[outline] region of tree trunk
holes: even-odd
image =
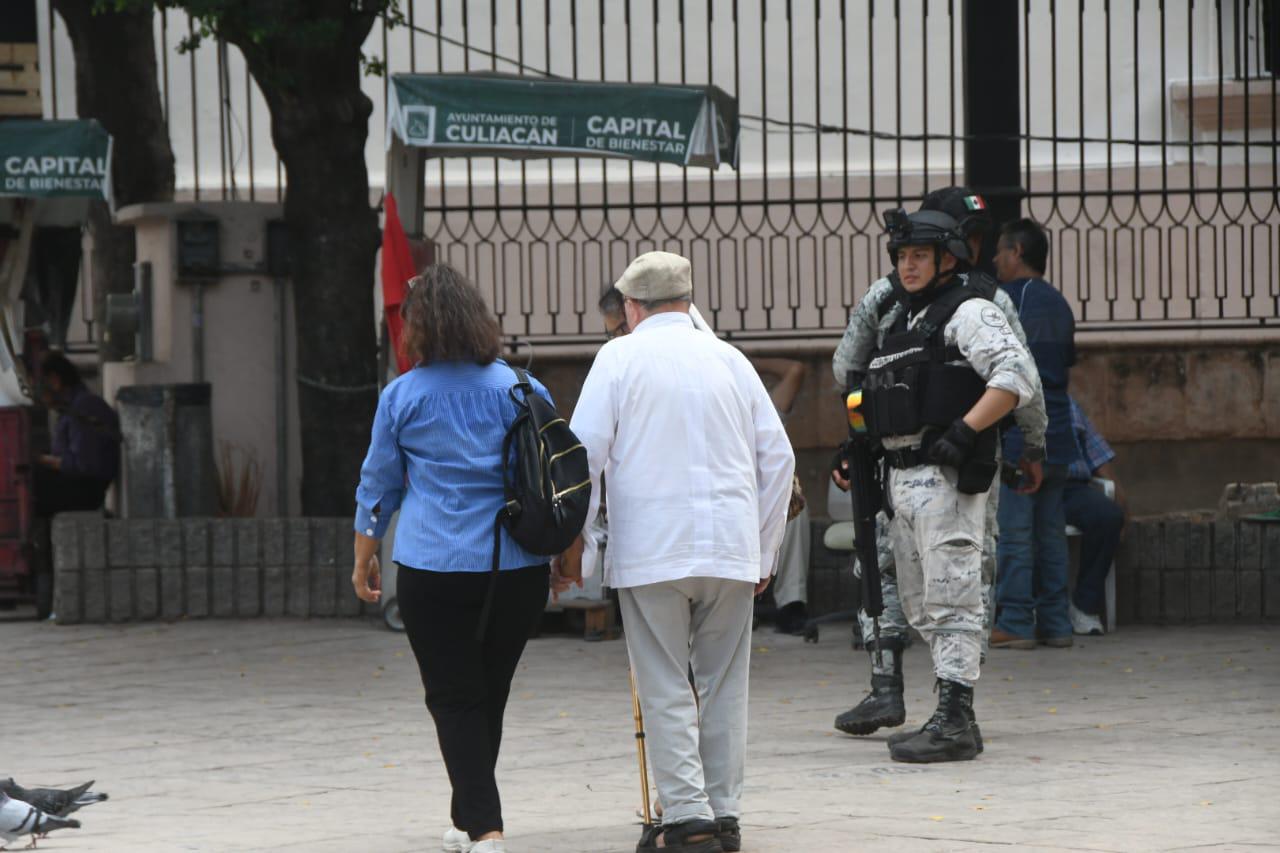
[[[361,91],[360,46],[373,18],[348,15],[341,38],[330,43],[289,41],[282,45],[240,45],[271,109],[273,141],[287,172],[285,220],[290,240],[291,276],[295,293],[299,412],[303,461],[302,506],[304,515],[350,515],[361,464],[368,444],[377,395],[373,276],[379,239],[376,215],[371,207],[364,149],[372,103]],[[341,20],[350,3],[340,0],[329,14]]]
[[[77,111],[80,117],[97,119],[113,137],[111,185],[116,207],[148,201],[169,201],[174,197],[174,161],[159,95],[153,29],[153,12],[149,5],[141,11],[93,13],[97,0],[51,0],[66,25],[73,45],[76,69]],[[93,316],[102,330],[107,293],[131,292],[133,285],[134,229],[113,225],[106,202],[93,202],[88,224],[94,247],[90,265],[95,301]],[[121,347],[103,339],[100,357],[111,360],[131,350],[131,341]]]
[[[290,237],[297,334],[298,394],[302,452],[302,508],[305,515],[341,516],[350,514],[376,405],[376,341],[373,302],[373,275],[379,239],[376,217],[370,206],[364,144],[371,105],[355,86],[354,92],[366,107],[345,121],[335,117],[301,116],[288,109],[276,125],[276,144],[289,175],[284,217]]]

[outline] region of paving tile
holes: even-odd
[[[932,766],[901,766],[889,760],[883,734],[851,739],[831,730],[831,719],[865,693],[867,656],[848,648],[844,626],[834,626],[816,646],[761,630],[755,635],[744,829],[747,851],[1134,851],[1266,849],[1275,842],[1272,792],[1280,788],[1280,655],[1275,626],[1213,626],[1127,629],[1106,637],[1083,639],[1069,651],[993,652],[978,684],[976,705],[988,748],[978,761]],[[53,835],[40,846],[53,851],[416,851],[436,849],[447,820],[449,789],[408,642],[375,622],[266,619],[111,625],[3,624],[9,666],[0,668],[0,731],[17,731],[34,718],[57,738],[5,738],[4,771],[35,783],[68,784],[94,778],[112,800],[80,812],[84,827]],[[530,643],[513,686],[499,770],[511,848],[524,853],[630,853],[638,836],[633,815],[639,799],[624,645],[547,635]],[[908,719],[919,725],[935,703],[926,649],[917,642],[906,653]],[[274,568],[282,598],[287,568]]]

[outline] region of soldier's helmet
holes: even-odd
[[[937,211],[949,215],[956,221],[960,235],[966,239],[976,234],[983,235],[994,226],[994,221],[982,196],[967,187],[959,186],[952,186],[933,191],[925,196],[919,211]]]
[[[899,208],[886,212],[885,225],[889,240],[887,246],[891,264],[896,265],[898,249],[907,246],[933,246],[936,252],[948,252],[964,264],[970,261],[969,246],[961,234],[956,220],[948,214],[937,211],[920,211],[910,214]]]

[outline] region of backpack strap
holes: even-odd
[[[966,286],[973,290],[981,297],[993,301],[999,286],[995,278],[984,270],[972,269],[963,275],[967,276]]]
[[[490,575],[476,633],[477,642],[483,643],[491,617],[493,603],[496,593],[496,588],[500,573],[500,559],[501,533],[504,520],[508,514],[505,504],[495,517]]]
[[[511,447],[517,426],[528,417],[528,413],[521,410],[504,436],[500,461],[502,469],[504,504],[499,517],[508,518],[513,516],[513,509],[517,511],[521,508],[515,498],[515,491],[509,475],[510,465]],[[517,407],[523,407],[523,403],[517,401]]]
[[[509,478],[508,462],[515,425],[527,414],[520,413],[504,437],[500,462],[502,469],[504,504],[497,512],[494,522],[490,575],[478,624],[476,638],[478,642],[483,642],[490,619],[500,568],[501,532],[505,522],[511,517],[511,507],[520,505],[514,501],[514,491]]]
[[[929,343],[933,360],[942,364],[966,360],[958,345],[945,343],[944,336],[945,326],[960,305],[971,299],[985,299],[979,293],[967,286],[957,286],[937,298],[929,307],[918,325]]]
[[[891,285],[890,289],[880,301],[876,308],[876,314],[878,321],[887,316],[900,301],[900,287],[896,279],[896,272],[890,275],[889,280]]]
[[[898,306],[905,305],[907,294],[895,269],[886,278],[890,283],[891,289],[881,300],[877,306],[876,314],[878,323],[891,313]]]
[[[511,516],[513,507],[518,509],[519,505],[514,498],[514,489],[509,476],[509,461],[512,443],[516,428],[528,414],[526,401],[515,394],[518,389],[526,396],[534,392],[527,371],[507,365],[515,374],[517,380],[508,392],[518,409],[516,418],[504,436],[500,461],[502,469],[504,503],[495,516],[492,549],[490,576],[476,634],[477,642],[483,642],[491,616],[500,569],[501,532],[504,524]]]
[[[931,339],[944,330],[946,324],[961,304],[969,300],[982,297],[958,281],[953,281],[948,289],[933,300],[916,326],[926,339]]]
[[[507,365],[515,374],[517,378],[517,382],[513,385],[510,392],[512,397],[515,401],[514,393],[518,388],[526,397],[533,392],[532,383],[528,374],[523,368]],[[521,404],[521,401],[516,400],[517,404]]]

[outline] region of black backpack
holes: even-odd
[[[504,485],[504,503],[495,520],[490,582],[482,615],[478,636],[482,638],[488,622],[500,564],[501,529],[505,527],[518,544],[535,555],[550,556],[563,552],[577,537],[585,525],[590,493],[590,477],[586,450],[552,404],[535,392],[526,371],[512,367],[518,379],[509,392],[518,414],[504,437],[501,460]]]

